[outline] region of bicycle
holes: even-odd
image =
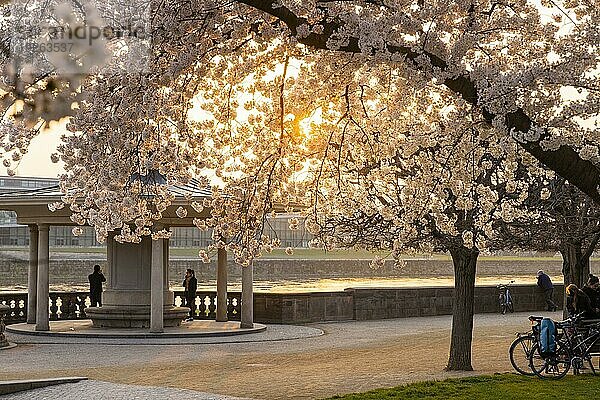
[[[579,325],[576,324],[576,329],[565,338],[570,348],[571,364],[576,375],[580,374],[581,369],[583,369],[584,362],[587,362],[593,374],[596,375],[596,371],[591,360],[593,355],[598,355],[597,350],[600,343],[600,322],[596,321],[591,323],[588,321],[581,321]]]
[[[535,375],[541,378],[559,379],[565,376],[572,366],[575,374],[579,374],[585,362],[589,364],[594,376],[596,372],[592,362],[592,349],[596,349],[600,343],[600,323],[597,322],[584,328],[578,327],[578,323],[582,321],[583,312],[556,324],[557,333],[556,346],[556,350],[553,354],[544,355],[540,354],[539,347],[539,343],[534,344],[531,350],[530,357],[530,367]],[[559,329],[563,334],[558,334]]]
[[[540,346],[539,342],[533,345],[530,355],[530,367],[535,376],[545,379],[559,379],[565,376],[571,368],[571,360],[568,342],[562,339],[555,339],[556,345],[556,350],[550,354],[542,354],[540,351]],[[574,324],[572,319],[570,318],[564,321],[555,323],[557,335],[560,329],[564,336],[568,330],[573,328]]]
[[[510,284],[514,283],[514,281],[511,281],[507,284],[502,284],[496,285],[500,292],[499,295],[499,302],[501,314],[504,315],[508,311],[512,313],[514,312],[514,307],[512,295],[509,288]]]
[[[528,318],[532,325],[532,329],[526,333],[516,333],[517,337],[511,344],[509,348],[509,357],[511,364],[516,371],[522,375],[533,376],[535,375],[530,366],[530,356],[533,346],[538,342],[541,320],[545,317],[537,316],[530,316]]]

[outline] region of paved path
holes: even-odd
[[[6,400],[30,400],[32,399],[47,400],[129,400],[136,399],[141,400],[150,399],[154,400],[158,399],[163,400],[231,400],[242,399],[235,397],[223,396],[183,389],[145,386],[117,384],[108,382],[94,381],[82,381],[77,383],[70,383],[42,388],[6,395],[1,399]]]
[[[87,376],[91,379],[116,383],[179,388],[232,396],[265,399],[298,398],[317,398],[416,381],[494,372],[511,371],[507,351],[515,332],[529,330],[528,313],[517,313],[512,315],[486,314],[476,315],[474,323],[473,366],[477,370],[472,373],[452,373],[442,372],[447,360],[451,323],[451,316],[314,324],[309,327],[324,330],[325,335],[292,340],[237,342],[231,342],[173,345],[116,345],[100,343],[96,344],[23,344],[2,354],[0,373],[0,379],[25,379],[64,376]],[[560,313],[549,313],[553,318],[560,319]],[[270,325],[266,331],[280,329],[275,325]]]
[[[163,334],[152,334],[145,328],[119,328],[109,329],[93,328],[91,320],[75,320],[71,321],[51,321],[51,332],[34,332],[35,325],[22,323],[9,325],[6,332],[15,342],[33,344],[92,344],[125,345],[146,344],[179,345],[221,343],[248,342],[287,340],[319,336],[323,334],[322,330],[313,327],[282,325],[271,325],[269,329],[265,331],[265,325],[255,324],[254,329],[239,329],[240,322],[220,322],[201,320],[190,322],[183,322],[180,327],[166,327]],[[235,330],[240,333],[234,334]]]

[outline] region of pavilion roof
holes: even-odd
[[[70,219],[71,212],[68,207],[52,212],[48,208],[48,204],[61,201],[62,193],[56,179],[56,184],[40,188],[11,190],[0,193],[0,210],[9,210],[17,212],[17,220],[18,224],[46,223],[54,225],[75,225]],[[170,185],[169,190],[175,195],[175,199],[170,207],[163,213],[165,217],[163,222],[175,226],[193,226],[193,218],[207,217],[199,214],[189,207],[187,217],[182,219],[176,216],[175,209],[181,205],[188,205],[190,200],[201,200],[212,196],[210,189],[200,184],[199,180],[193,179],[186,185]]]
[[[38,203],[47,203],[60,201],[63,194],[60,190],[57,179],[56,184],[46,187],[29,189],[29,188],[16,189],[0,193],[0,207],[7,205],[12,205]],[[176,196],[176,201],[189,197],[199,199],[210,198],[212,194],[210,189],[201,185],[197,179],[192,178],[188,184],[184,185],[170,185],[168,190]]]

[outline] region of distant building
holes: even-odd
[[[308,242],[314,237],[305,230],[301,217],[291,214],[285,214],[272,218],[268,218],[268,223],[265,229],[265,234],[280,239],[282,247],[308,247]],[[96,241],[94,229],[90,227],[83,227],[84,233],[79,236],[72,235],[72,227],[64,226],[50,226],[50,247],[62,246],[67,247],[81,247],[104,246]],[[29,232],[27,226],[17,224],[15,212],[10,211],[0,211],[0,246],[29,246]],[[0,193],[6,193],[58,186],[58,180],[50,178],[22,177],[16,177],[0,176]],[[211,231],[203,232],[196,228],[186,227],[173,228],[173,234],[170,240],[170,247],[207,247],[211,242]],[[299,218],[301,222],[298,230],[290,230],[288,220],[293,217]]]
[[[58,180],[51,178],[25,177],[18,177],[0,176],[0,193],[10,192],[20,190],[29,190],[39,188],[43,188],[58,185]]]

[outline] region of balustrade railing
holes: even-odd
[[[87,318],[84,309],[91,304],[88,292],[49,292],[49,312],[50,320],[54,321],[61,320],[74,320]],[[10,311],[6,314],[5,321],[7,325],[17,323],[26,322],[27,318],[27,293],[17,292],[0,292],[0,304],[4,304],[10,307]],[[198,292],[193,307],[193,314],[195,319],[212,320],[216,319],[216,311],[217,305],[216,292],[210,291],[203,291]],[[227,305],[227,311],[228,320],[236,321],[241,319],[241,293],[235,292],[228,292]],[[187,306],[184,304],[184,291],[174,291],[174,306]]]
[[[5,321],[6,325],[19,322],[26,322],[27,318],[27,293],[0,293],[0,304],[3,304],[11,308],[10,309],[5,316]]]
[[[216,292],[212,291],[198,291],[193,307],[193,314],[195,319],[212,320],[216,319],[216,313],[217,303]],[[227,292],[227,314],[228,320],[236,321],[241,319],[241,293],[237,292]],[[176,306],[189,306],[185,304],[183,291],[175,291],[174,293]]]

